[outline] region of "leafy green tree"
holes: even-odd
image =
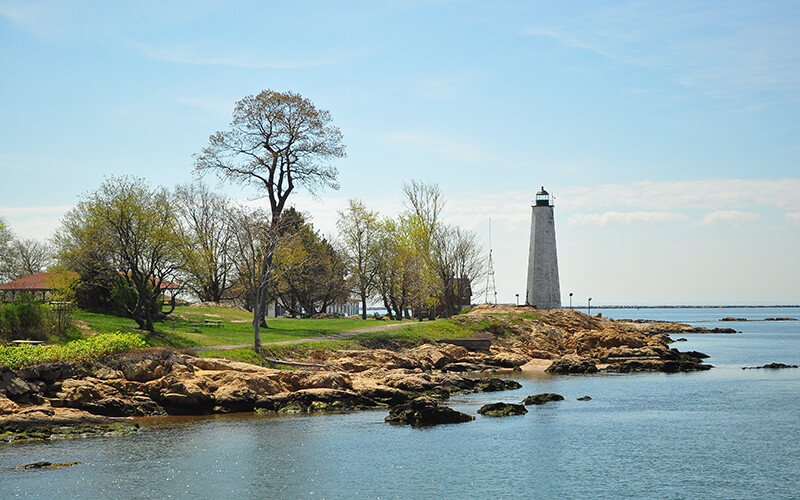
[[[175,206],[169,192],[163,188],[151,189],[143,179],[124,177],[106,179],[97,191],[87,195],[64,217],[62,227],[55,237],[59,262],[67,269],[78,272],[83,281],[103,280],[100,285],[110,287],[120,278],[137,295],[132,304],[127,301],[120,301],[140,328],[150,331],[154,330],[153,321],[160,313],[159,302],[170,280],[175,280],[181,261],[178,245],[178,222]]]
[[[375,288],[375,283],[379,267],[379,257],[381,234],[381,223],[379,214],[373,211],[369,211],[362,201],[350,199],[347,211],[340,211],[337,226],[339,233],[339,238],[343,241],[351,287],[361,298],[362,319],[366,319],[367,311],[367,300],[372,294]]]
[[[381,234],[378,245],[377,254],[376,293],[382,301],[390,319],[401,320],[404,316],[408,317],[407,308],[421,308],[427,296],[423,272],[424,264],[419,253],[415,248],[410,228],[403,218],[398,221],[388,218],[382,221],[381,228]]]
[[[293,315],[310,317],[320,312],[327,312],[328,307],[348,296],[345,279],[346,269],[343,258],[332,244],[313,230],[312,226],[306,223],[289,235],[276,249],[274,259],[275,291],[282,305]]]
[[[450,316],[458,312],[471,291],[471,285],[483,272],[480,247],[475,234],[457,227],[447,225],[440,219],[446,203],[438,186],[413,180],[402,187],[406,198],[406,210],[401,214],[398,228],[408,250],[414,253],[415,278],[409,292],[413,306],[419,309],[433,309],[440,308],[445,316]]]

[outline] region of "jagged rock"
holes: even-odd
[[[490,378],[486,379],[479,379],[475,380],[475,386],[473,390],[476,392],[493,392],[518,389],[522,387],[520,383],[514,380],[495,378]]]
[[[54,363],[48,363],[24,369],[19,372],[20,377],[30,382],[43,382],[46,384],[52,384],[57,381],[72,377],[80,374],[81,370],[77,369],[73,364],[65,362],[58,362]]]
[[[589,401],[593,399],[590,396],[586,395],[578,398],[577,397],[577,401]]]
[[[411,399],[408,392],[399,389],[383,386],[378,386],[361,389],[359,392],[360,395],[371,400],[391,406],[395,406],[401,404],[406,403]]]
[[[512,352],[503,351],[495,354],[487,360],[487,364],[508,368],[512,368],[524,365],[532,359],[528,356]]]
[[[394,407],[390,410],[389,414],[385,419],[386,423],[408,425],[415,427],[427,426],[451,423],[462,423],[474,420],[474,416],[459,412],[447,407],[440,407],[435,399],[427,397],[419,397],[408,403]]]
[[[594,373],[598,371],[597,366],[592,362],[588,360],[578,360],[567,358],[563,358],[560,360],[554,361],[545,371],[549,373],[558,374],[573,374]]]
[[[355,392],[332,389],[307,389],[289,393],[284,393],[259,399],[256,405],[257,412],[274,411],[288,413],[303,413],[333,411],[343,411],[377,407],[382,405]]]
[[[121,366],[121,370],[125,378],[130,381],[145,382],[163,377],[168,372],[168,368],[158,360],[154,359],[141,359],[125,363]]]
[[[33,387],[27,382],[12,371],[5,368],[0,374],[0,395],[2,395],[18,402],[36,391],[35,387]]]
[[[528,413],[528,411],[523,404],[518,404],[498,402],[482,406],[478,411],[478,414],[495,417],[501,417],[515,415],[522,415]]]
[[[408,351],[409,356],[426,363],[437,369],[441,369],[447,364],[463,360],[469,357],[469,351],[465,348],[460,346],[449,344],[441,344],[437,345],[429,344],[424,344]]]
[[[541,394],[532,395],[525,398],[522,402],[523,405],[541,405],[553,401],[560,401],[565,399],[562,395],[554,393],[539,393]]]
[[[456,362],[454,363],[450,363],[444,366],[441,370],[448,372],[453,372],[462,373],[466,372],[483,371],[492,368],[488,365],[484,364],[479,364],[467,362]]]

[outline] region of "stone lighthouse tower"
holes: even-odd
[[[553,206],[550,201],[550,194],[542,188],[536,195],[535,202],[532,206],[532,211],[527,282],[526,305],[534,306],[540,309],[552,309],[561,307],[561,300],[557,256]]]

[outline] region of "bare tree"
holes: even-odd
[[[310,100],[292,92],[282,93],[266,90],[258,94],[245,97],[236,104],[229,130],[210,135],[209,144],[197,158],[195,168],[199,171],[213,171],[222,177],[241,184],[253,184],[269,198],[271,214],[274,223],[283,211],[290,195],[297,186],[302,186],[313,192],[319,187],[338,189],[336,168],[326,165],[327,161],[345,156],[345,149],[341,142],[342,136],[338,128],[331,124],[331,116],[328,110],[318,110]]]
[[[13,243],[15,239],[14,234],[5,222],[4,218],[0,218],[0,284],[13,279]]]
[[[243,290],[253,313],[254,343],[254,349],[256,353],[261,353],[261,342],[260,338],[261,322],[266,313],[265,309],[273,275],[272,270],[273,255],[278,239],[276,227],[272,225],[270,217],[264,212],[260,210],[251,210],[238,209],[232,211],[232,221],[235,229],[232,243],[235,254],[234,261],[238,278],[238,284]]]
[[[45,243],[32,239],[16,240],[12,246],[12,260],[13,272],[17,278],[45,271],[51,261],[51,248]]]
[[[346,156],[341,133],[331,122],[329,111],[317,109],[310,100],[292,92],[283,93],[266,90],[258,94],[245,97],[236,103],[229,130],[217,132],[210,136],[208,145],[196,159],[195,170],[202,172],[213,171],[221,177],[242,184],[252,184],[270,200],[271,227],[276,227],[289,197],[296,187],[301,186],[314,193],[317,188],[326,187],[338,189],[336,168],[326,164],[331,160]],[[272,253],[268,253],[262,267],[267,273],[271,268]],[[268,276],[264,275],[259,280],[267,282]],[[263,310],[266,305],[264,301],[258,309]],[[266,301],[266,294],[260,297]]]
[[[442,301],[446,316],[451,316],[460,312],[461,308],[472,294],[472,285],[482,274],[484,269],[481,250],[474,232],[464,230],[456,226],[443,226],[437,233],[432,246],[431,260],[435,274],[435,288]]]
[[[189,185],[179,186],[176,190],[177,207],[181,222],[180,250],[183,256],[186,284],[200,300],[218,302],[231,288],[235,281],[235,268],[232,256],[233,240],[235,235],[233,212],[229,200],[213,192],[203,183],[197,182]]]

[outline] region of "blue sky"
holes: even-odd
[[[349,157],[337,162],[342,190],[321,192],[318,199],[298,192],[294,201],[323,231],[334,232],[336,212],[355,196],[387,216],[402,210],[401,185],[410,178],[438,183],[448,200],[447,218],[477,232],[487,247],[490,220],[499,301],[511,302],[524,293],[531,198],[542,184],[556,196],[556,225],[564,302],[570,290],[579,304],[591,296],[594,304],[800,303],[800,42],[800,5],[796,2],[605,2],[463,1],[321,2],[184,2],[0,1],[0,213],[19,236],[46,239],[82,193],[96,189],[107,175],[133,174],[169,187],[192,180],[193,156],[205,146],[210,134],[227,126],[235,101],[265,89],[296,91],[330,112],[343,135]],[[236,199],[254,197],[253,191],[228,185],[218,188]]]

